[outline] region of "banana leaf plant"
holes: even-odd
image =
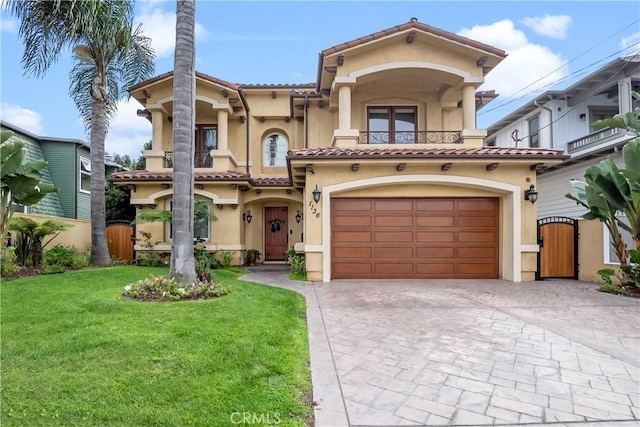
[[[42,160],[25,163],[26,154],[25,143],[16,139],[10,140],[13,133],[9,131],[0,131],[0,227],[1,247],[4,248],[9,227],[14,211],[14,205],[30,206],[36,204],[48,194],[59,190],[53,184],[41,182],[42,178],[42,171],[48,163]]]

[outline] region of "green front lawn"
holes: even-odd
[[[1,284],[1,426],[47,425],[73,426],[229,426],[250,418],[254,424],[304,425],[312,420],[310,375],[304,299],[295,292],[238,281],[238,274],[230,271],[216,271],[216,280],[231,285],[234,291],[226,296],[209,300],[165,303],[147,303],[121,298],[125,285],[151,274],[167,274],[167,269],[124,266],[85,270],[5,281]]]

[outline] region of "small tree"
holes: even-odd
[[[17,238],[16,252],[15,253],[17,262],[23,266],[41,267],[42,261],[43,249],[62,231],[67,230],[73,227],[71,224],[51,219],[40,222],[24,217],[12,218],[9,228],[20,233]],[[46,242],[45,240],[48,236],[52,236]]]
[[[41,182],[42,176],[42,171],[48,163],[44,161],[38,161],[25,163],[25,144],[18,140],[9,141],[13,133],[9,131],[0,131],[0,138],[0,223],[1,241],[0,246],[3,250],[9,228],[8,227],[14,212],[14,205],[18,204],[28,206],[38,203],[46,194],[58,191],[57,187],[51,184]]]

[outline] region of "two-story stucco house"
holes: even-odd
[[[323,281],[340,278],[501,278],[514,281],[533,280],[536,267],[536,206],[525,199],[524,192],[536,184],[536,169],[560,163],[564,157],[559,149],[482,147],[487,132],[476,127],[476,110],[496,96],[490,92],[476,92],[487,74],[507,55],[501,50],[413,20],[321,51],[316,82],[308,85],[234,84],[198,72],[196,76],[195,198],[209,202],[218,222],[196,224],[196,234],[205,239],[207,250],[236,250],[241,257],[246,249],[260,249],[266,262],[285,261],[287,248],[294,245],[305,254],[308,280]],[[112,174],[115,183],[131,188],[131,202],[139,209],[172,209],[172,73],[168,72],[132,87],[129,92],[145,107],[140,113],[150,119],[153,126],[152,149],[144,153],[148,170]],[[155,249],[170,250],[171,227],[153,224],[139,224],[161,242]]]
[[[564,196],[575,191],[570,183],[571,178],[583,180],[587,168],[610,156],[620,165],[622,164],[621,149],[634,135],[624,130],[609,128],[594,128],[593,122],[620,113],[632,112],[639,105],[631,96],[631,91],[640,89],[640,59],[636,57],[615,59],[564,90],[553,90],[545,92],[489,127],[485,145],[501,147],[531,147],[563,150],[569,157],[566,161],[540,170],[537,180],[539,199],[537,203],[537,215],[541,222],[553,217],[580,218],[587,210]],[[608,232],[600,223],[596,225],[583,223],[580,232],[582,240],[589,241],[588,249],[580,253],[579,277],[585,280],[597,280],[597,269],[618,262],[610,246]],[[631,248],[632,242],[630,234],[624,233]]]

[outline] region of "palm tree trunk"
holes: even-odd
[[[195,0],[177,0],[176,19],[176,37],[174,71],[173,133],[174,149],[173,180],[173,228],[170,275],[181,283],[192,283],[196,278],[193,246],[194,246],[193,214],[194,206],[194,135],[195,121]]]
[[[111,261],[108,250],[106,235],[105,192],[105,180],[104,147],[106,135],[106,104],[108,100],[107,91],[106,76],[95,73],[91,91],[91,99],[92,105],[90,138],[91,144],[91,176],[90,180],[91,196],[91,251],[90,264],[100,267],[110,265]]]

